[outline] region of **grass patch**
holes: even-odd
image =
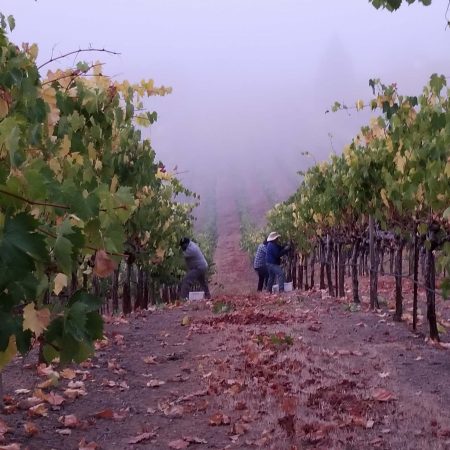
[[[225,314],[233,312],[234,308],[232,304],[220,301],[213,303],[213,305],[212,310],[214,314]]]
[[[294,341],[293,337],[282,332],[277,333],[267,334],[262,334],[256,335],[256,340],[257,344],[266,347],[279,350],[284,348],[285,349],[293,345]]]
[[[346,311],[353,312],[357,312],[361,311],[361,304],[352,302],[344,305],[344,310]]]

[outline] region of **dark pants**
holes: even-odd
[[[198,282],[205,294],[205,298],[209,299],[211,297],[208,286],[207,277],[207,269],[190,269],[186,274],[182,281],[180,291],[180,295],[181,299],[188,299],[190,287],[196,282]]]
[[[268,277],[268,271],[266,267],[262,267],[260,268],[256,268],[255,271],[257,272],[258,276],[258,284],[257,291],[261,292],[263,288],[267,285]]]
[[[268,271],[269,273],[269,277],[267,286],[267,290],[272,293],[272,289],[274,282],[275,278],[277,278],[279,288],[279,292],[284,292],[284,284],[285,278],[284,273],[282,269],[279,265],[273,264],[267,264]]]

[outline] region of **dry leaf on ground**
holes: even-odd
[[[134,444],[139,443],[146,440],[154,438],[157,436],[155,432],[144,432],[146,433],[142,433],[139,435],[129,439],[127,442],[130,444]]]
[[[176,439],[178,440],[170,441],[168,445],[170,449],[179,450],[185,449],[189,446],[189,442],[188,442],[183,439]]]
[[[382,388],[378,388],[373,391],[372,398],[378,401],[382,402],[386,402],[388,401],[397,399],[397,398],[394,393],[391,392],[386,389]]]

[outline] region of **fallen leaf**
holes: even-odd
[[[72,434],[72,430],[68,428],[63,428],[65,429],[58,429],[54,431],[60,435],[67,436]]]
[[[30,437],[38,434],[39,430],[36,424],[28,421],[24,424],[24,428],[26,435]]]
[[[160,386],[165,384],[165,382],[161,380],[153,379],[146,383],[146,386],[149,387],[156,388]]]
[[[183,439],[178,439],[168,443],[169,448],[177,450],[185,449],[189,446],[189,442],[188,442]]]
[[[230,418],[222,413],[219,412],[210,417],[209,422],[210,425],[215,426],[226,425],[230,424]]]
[[[84,437],[79,443],[78,446],[78,450],[95,450],[100,449],[100,447],[96,442],[92,441],[88,443],[86,441]]]
[[[182,320],[181,323],[182,326],[186,326],[190,324],[190,319],[188,315],[185,315]]]
[[[208,443],[207,440],[199,438],[200,437],[194,436],[195,437],[189,436],[183,436],[183,439],[188,442],[191,443],[202,444],[206,444]]]
[[[59,416],[58,421],[59,422],[64,426],[70,428],[74,428],[79,427],[80,423],[78,419],[75,415],[72,414],[70,415]]]
[[[39,364],[37,368],[37,372],[39,376],[46,376],[54,378],[59,378],[59,373],[53,369],[54,368],[50,365],[43,364]]]
[[[146,432],[128,440],[129,445],[130,444],[134,444],[142,442],[142,441],[150,439],[156,437],[156,433],[154,432]]]
[[[41,389],[45,389],[56,385],[58,381],[58,379],[54,378],[50,378],[38,384],[37,387]]]
[[[22,394],[26,394],[30,393],[30,389],[17,389],[13,392],[18,395]]]
[[[125,389],[129,389],[129,386],[126,381],[121,381],[119,384],[119,388],[120,386],[121,390]]]
[[[28,409],[30,417],[31,416],[45,416],[45,418],[48,414],[48,410],[45,404],[43,403],[41,403],[34,406],[33,406]]]
[[[366,428],[369,429],[373,428],[375,422],[373,421],[375,420],[369,419],[368,421],[367,419]]]
[[[126,417],[126,414],[121,415],[109,408],[103,410],[96,413],[95,416],[96,418],[112,420],[120,420]]]
[[[68,368],[63,369],[60,374],[63,378],[71,380],[75,378],[76,377],[76,373],[75,370]]]
[[[83,389],[66,389],[64,392],[64,396],[72,400],[78,398],[78,397],[87,395],[87,392]]]
[[[20,450],[20,444],[16,443],[13,443],[11,444],[0,446],[0,450]]]
[[[156,358],[158,358],[155,356],[147,356],[142,358],[144,362],[144,363],[149,364],[157,364]]]
[[[10,431],[10,429],[6,423],[0,419],[0,436],[1,436]]]
[[[372,398],[378,401],[382,402],[386,402],[391,400],[395,400],[397,397],[391,392],[383,388],[378,388],[373,391]]]
[[[78,389],[86,387],[83,381],[70,381],[68,384],[68,388],[74,389]]]
[[[381,372],[380,374],[379,372],[379,376],[382,378],[387,378],[390,374],[390,372]]]
[[[184,414],[185,410],[183,406],[181,405],[174,405],[167,407],[162,409],[162,410],[167,417],[180,417]]]
[[[45,400],[46,401],[50,404],[54,406],[58,406],[62,404],[65,400],[62,396],[56,393],[52,392],[50,392],[50,393],[46,395]]]

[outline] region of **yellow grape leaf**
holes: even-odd
[[[424,190],[423,185],[424,184],[420,183],[417,190],[416,194],[416,198],[418,202],[422,203],[424,198]]]
[[[49,160],[48,164],[51,170],[57,175],[61,173],[61,166],[59,162],[56,158],[53,158]]]
[[[160,248],[162,247],[158,247],[158,249],[156,251],[156,255],[159,259],[163,259],[165,255],[166,251],[167,250]]]
[[[446,164],[444,171],[445,175],[449,178],[450,178],[450,162],[449,160]]]
[[[72,158],[72,159],[75,164],[82,165],[84,164],[84,159],[83,154],[82,156],[79,152],[75,152],[71,154]]]
[[[357,100],[356,103],[356,107],[357,111],[358,111],[364,108],[364,101],[362,100]]]
[[[55,278],[54,281],[54,286],[53,291],[57,296],[61,292],[64,287],[67,287],[68,283],[68,278],[66,275],[62,273],[58,273]]]
[[[69,135],[65,135],[59,151],[59,155],[62,157],[64,157],[70,152],[71,142],[68,136]]]
[[[117,189],[118,183],[118,179],[117,175],[114,175],[111,181],[110,187],[110,191],[111,193],[115,193]]]
[[[157,172],[155,176],[157,178],[163,180],[171,180],[172,176],[170,173],[163,170],[160,169],[162,168],[158,168]]]
[[[55,89],[47,85],[42,89],[41,95],[42,99],[51,106],[56,106],[56,93]]]
[[[40,336],[50,323],[50,312],[48,308],[44,308],[36,311],[34,302],[33,302],[25,306],[23,313],[23,330],[29,329],[34,333],[36,337]]]
[[[97,152],[94,145],[91,143],[89,143],[88,146],[88,151],[89,159],[93,161],[95,160],[97,156]]]
[[[394,149],[392,140],[389,136],[387,139],[386,137],[386,146],[389,152],[392,153]]]
[[[15,336],[10,336],[9,338],[9,342],[7,348],[2,352],[0,352],[0,371],[11,361],[17,352],[16,341]]]
[[[396,166],[399,171],[403,174],[404,172],[405,166],[407,161],[406,158],[398,153],[395,158]]]
[[[28,52],[32,59],[35,60],[36,60],[38,55],[39,49],[36,43],[34,43],[28,48]]]
[[[9,109],[8,104],[4,99],[0,98],[0,119],[2,119],[7,116]]]
[[[93,70],[93,74],[96,76],[100,76],[102,73],[102,64],[101,62],[97,60],[94,65]]]
[[[385,205],[385,206],[389,207],[390,206],[387,198],[386,191],[385,189],[381,189],[380,192],[381,197],[383,202]]]
[[[102,163],[98,158],[95,162],[94,166],[95,170],[101,170],[102,168]]]
[[[150,124],[149,120],[147,117],[143,116],[137,116],[135,119],[136,124],[139,126],[144,127],[148,127]]]

